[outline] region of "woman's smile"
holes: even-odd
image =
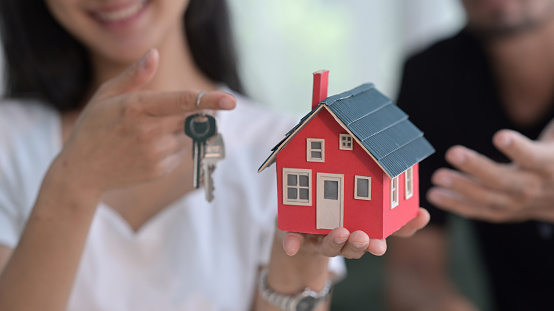
[[[129,2],[122,4],[106,6],[90,11],[90,16],[97,22],[106,27],[111,29],[124,27],[129,25],[138,20],[149,7],[151,0],[142,0],[138,1]]]

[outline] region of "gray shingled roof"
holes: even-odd
[[[272,163],[276,155],[296,132],[304,126],[323,105],[342,122],[345,127],[354,135],[361,144],[376,160],[389,176],[394,177],[399,175],[408,168],[424,159],[433,153],[434,149],[424,137],[422,132],[409,121],[407,115],[394,104],[392,100],[384,95],[375,88],[373,84],[363,84],[355,89],[329,97],[322,101],[318,107],[306,115],[292,130],[288,132],[284,139],[272,149],[273,153],[260,167],[260,171]]]

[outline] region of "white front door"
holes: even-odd
[[[343,226],[343,191],[344,193],[343,184],[343,175],[337,174],[317,173],[317,229],[332,229]]]

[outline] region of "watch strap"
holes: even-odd
[[[267,282],[268,269],[263,269],[260,275],[258,289],[262,298],[271,305],[285,311],[297,311],[296,307],[301,300],[307,296],[310,296],[314,298],[316,302],[314,305],[315,308],[325,301],[329,297],[332,286],[332,280],[327,280],[324,287],[320,292],[316,292],[309,288],[305,288],[301,293],[294,295],[288,295],[276,292],[271,288]]]

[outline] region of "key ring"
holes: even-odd
[[[200,102],[205,93],[205,91],[201,91],[198,95],[196,101],[196,107],[198,111],[200,108]],[[203,110],[201,113],[201,114],[205,114]]]

